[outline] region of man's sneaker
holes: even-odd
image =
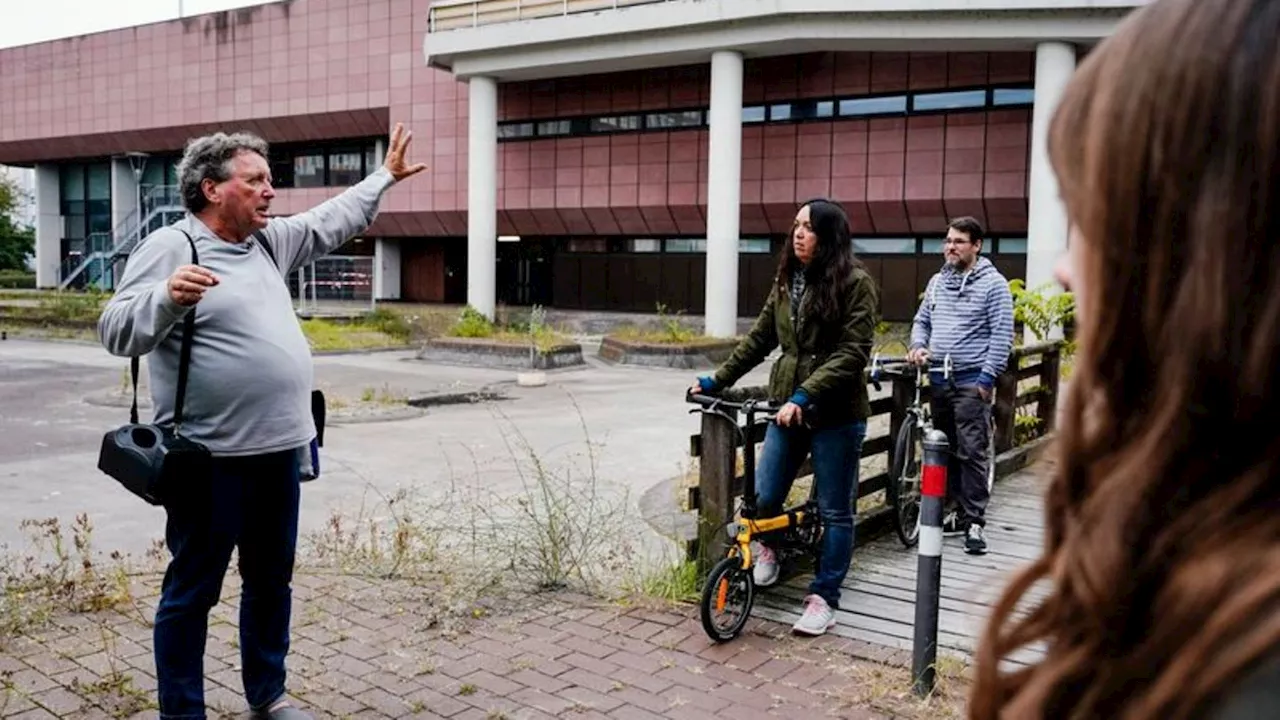
[[[777,582],[779,575],[779,567],[775,552],[763,544],[753,543],[755,546],[753,550],[754,556],[753,573],[755,585],[759,587],[768,587]]]
[[[961,523],[958,511],[954,510],[945,515],[942,523],[943,533],[944,536],[958,536],[964,534],[964,529]]]
[[[834,612],[821,596],[814,594],[810,594],[805,598],[806,606],[803,614],[793,627],[793,632],[811,636],[820,636],[836,625]]]
[[[984,535],[984,530],[982,526],[976,523],[971,523],[966,531],[965,546],[965,552],[972,555],[983,555],[987,553],[987,544]]]

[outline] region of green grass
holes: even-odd
[[[690,328],[669,321],[661,328],[646,328],[630,325],[620,326],[610,333],[608,337],[627,342],[663,345],[705,345],[722,343],[726,339],[705,336]]]
[[[503,324],[493,322],[481,313],[469,306],[464,308],[455,321],[443,334],[448,337],[482,339],[503,343],[527,346],[532,342],[539,351],[546,352],[560,346],[571,342],[569,336],[545,324],[539,324],[531,330],[528,325],[517,323]]]
[[[309,319],[300,321],[303,332],[310,344],[313,351],[349,351],[408,346],[408,335],[390,332],[383,326],[365,321],[349,322],[337,322],[321,319]]]

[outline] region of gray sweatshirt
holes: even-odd
[[[284,277],[293,270],[333,250],[368,227],[376,215],[382,193],[395,182],[387,169],[380,169],[341,194],[304,213],[271,220],[262,232],[279,262],[278,269],[253,236],[240,244],[224,241],[193,215],[152,233],[131,254],[119,286],[98,320],[100,342],[114,355],[130,357],[151,354],[148,364],[156,424],[172,423],[184,315],[191,310],[196,313],[182,434],[207,446],[217,456],[256,455],[291,449],[310,443],[316,432],[310,410],[313,370],[309,345],[301,330]],[[182,307],[172,301],[166,284],[177,267],[191,262],[190,246],[179,228],[194,238],[201,263],[221,280],[194,306]]]

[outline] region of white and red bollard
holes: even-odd
[[[946,434],[936,429],[928,431],[924,439],[918,553],[918,562],[912,674],[914,692],[922,697],[931,693],[935,685],[943,535],[943,513],[946,494],[949,444]]]

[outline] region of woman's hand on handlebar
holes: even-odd
[[[785,427],[795,425],[799,425],[803,423],[803,412],[800,406],[793,402],[786,402],[779,410],[776,415],[776,421],[778,425]]]

